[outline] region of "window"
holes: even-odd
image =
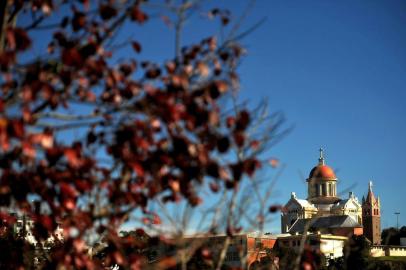
[[[257,248],[261,249],[263,246],[263,245],[260,238],[255,238],[255,248]]]
[[[327,189],[326,184],[322,184],[322,195],[325,196],[327,195]]]

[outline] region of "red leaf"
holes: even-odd
[[[34,159],[36,155],[36,151],[34,147],[30,144],[26,142],[25,141],[22,145],[23,154],[28,157]]]
[[[63,182],[59,184],[60,190],[60,192],[63,197],[72,198],[76,198],[78,195],[79,194],[77,190],[71,185],[67,183]]]
[[[66,150],[65,148],[64,154],[70,166],[74,167],[72,168],[77,168],[82,166],[83,162],[79,157],[76,150],[71,148],[67,148]]]
[[[132,162],[131,165],[131,166],[136,173],[138,175],[136,176],[143,177],[145,172],[142,166],[140,166],[142,165],[136,162]]]
[[[231,117],[227,117],[226,122],[227,127],[230,128],[234,126],[235,122],[235,118],[230,116]]]
[[[269,164],[274,168],[278,167],[279,165],[279,160],[275,158],[273,158],[269,160]]]
[[[44,133],[38,133],[36,134],[32,134],[30,137],[31,142],[35,144],[39,144],[45,149],[49,149],[53,147],[54,143],[54,139],[52,134]]]
[[[250,147],[254,150],[258,150],[260,145],[260,142],[257,140],[252,141],[250,143]]]
[[[151,224],[158,225],[162,224],[162,222],[160,218],[157,214],[153,214],[153,217],[151,222],[153,223]]]
[[[64,208],[71,211],[75,209],[76,205],[76,203],[74,199],[70,199],[71,198],[67,199],[64,199],[62,203]]]
[[[173,24],[171,20],[168,16],[162,15],[161,18],[164,23],[169,27],[173,27]]]

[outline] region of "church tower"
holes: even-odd
[[[379,245],[381,242],[381,233],[380,210],[380,201],[379,197],[376,198],[372,190],[372,183],[370,180],[369,184],[369,188],[366,200],[363,196],[362,203],[362,213],[363,227],[364,235],[371,241],[373,245]]]

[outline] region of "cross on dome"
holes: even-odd
[[[324,151],[322,147],[320,147],[319,152],[320,152],[319,163],[320,165],[324,165],[325,164],[324,159],[323,151]]]

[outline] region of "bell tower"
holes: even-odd
[[[380,205],[380,201],[379,197],[376,198],[372,190],[372,181],[370,181],[369,186],[368,193],[366,198],[362,197],[362,215],[363,227],[364,235],[371,241],[373,245],[379,245],[381,242],[381,238]]]

